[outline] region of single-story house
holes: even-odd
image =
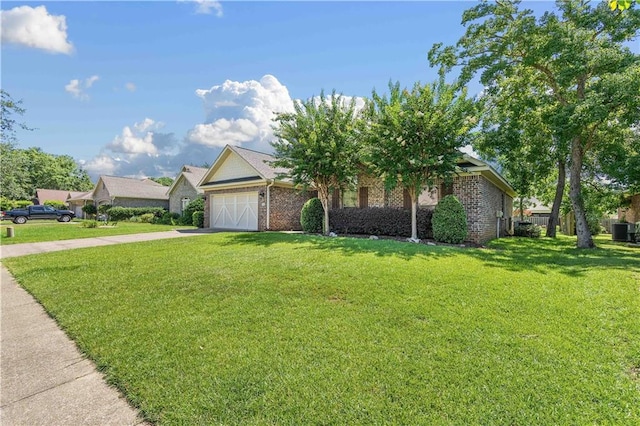
[[[43,204],[47,201],[55,201],[66,204],[68,196],[70,191],[66,190],[41,189],[36,189],[35,199],[37,199],[39,204]]]
[[[205,227],[210,228],[259,231],[268,230],[300,230],[300,211],[304,203],[317,193],[296,188],[289,179],[278,177],[287,170],[274,168],[269,163],[275,159],[270,155],[238,147],[226,146],[198,185],[205,194]],[[497,234],[506,235],[511,228],[511,217],[515,192],[507,181],[489,165],[465,154],[459,161],[456,174],[451,185],[441,185],[431,191],[425,191],[418,200],[422,207],[433,208],[444,195],[453,194],[459,198],[467,214],[469,229],[469,240],[479,243],[495,238]],[[391,191],[386,190],[381,179],[361,174],[355,190],[334,191],[330,199],[331,208],[395,207],[400,208],[410,208],[410,199],[401,187]]]
[[[108,204],[108,205],[126,207],[161,207],[167,209],[169,208],[169,197],[167,194],[167,187],[160,184],[150,179],[137,179],[133,178],[109,176],[104,175],[99,177],[98,181],[92,193],[92,197],[95,205],[98,206]]]
[[[85,214],[82,209],[85,205],[89,204],[93,204],[92,191],[84,192],[80,192],[70,191],[66,202],[70,210],[74,211],[77,218],[85,218]]]
[[[486,163],[465,154],[458,162],[456,174],[450,185],[440,184],[435,188],[423,191],[418,198],[419,207],[434,209],[440,199],[449,194],[455,195],[461,202],[466,212],[469,230],[468,239],[476,243],[483,243],[496,237],[498,233],[502,236],[509,234],[512,224],[513,200],[516,194],[510,184],[494,169]],[[345,208],[386,207],[411,209],[411,200],[407,191],[400,187],[390,191],[386,189],[381,179],[363,174],[358,177],[357,189],[353,190],[333,191],[330,202],[332,208]]]
[[[169,211],[173,213],[181,214],[190,202],[200,196],[202,196],[204,191],[197,186],[209,169],[186,165],[184,165],[173,183],[169,188],[167,192],[169,199]]]
[[[271,155],[243,148],[227,145],[203,177],[198,186],[204,193],[205,200],[204,223],[205,228],[258,231],[273,230],[300,230],[300,212],[304,203],[315,194],[295,187],[289,179],[280,178],[279,174],[287,171],[283,169],[275,168],[269,164],[275,159]]]

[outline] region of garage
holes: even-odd
[[[215,194],[211,196],[211,214],[210,223],[212,228],[235,230],[258,230],[258,192],[241,192],[243,193]]]

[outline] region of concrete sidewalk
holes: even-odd
[[[0,424],[4,426],[21,425],[131,425],[145,424],[138,412],[128,404],[116,389],[108,386],[92,362],[84,358],[75,345],[46,313],[40,304],[17,284],[6,268],[0,266]],[[95,246],[202,235],[211,231],[190,230],[128,235],[4,246],[0,248],[1,258]]]
[[[195,229],[193,230],[176,230],[159,232],[136,234],[108,236],[104,237],[54,241],[46,242],[17,244],[0,246],[0,259],[19,256],[72,249],[101,246],[126,243],[193,236],[208,234],[214,232],[208,229]]]

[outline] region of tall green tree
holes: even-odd
[[[315,187],[324,210],[323,233],[329,233],[329,196],[331,188],[344,188],[352,185],[357,174],[357,167],[359,163],[357,142],[361,124],[355,108],[355,99],[346,102],[344,97],[334,91],[328,98],[322,91],[319,97],[294,103],[295,110],[291,113],[280,113],[275,117],[274,133],[277,139],[272,142],[275,157],[274,166],[288,169],[287,176],[291,178],[295,184]]]
[[[399,83],[389,85],[389,95],[381,96],[374,91],[369,110],[370,127],[368,133],[366,155],[367,162],[376,174],[382,177],[387,188],[391,189],[400,186],[406,190],[411,198],[412,212],[412,239],[417,240],[417,205],[418,197],[423,190],[433,188],[439,180],[448,180],[455,172],[457,160],[461,155],[459,149],[470,141],[471,129],[477,124],[474,101],[466,97],[466,89],[459,89],[454,85],[447,84],[442,77],[440,80],[431,84],[423,85],[417,82],[411,90],[401,89]]]
[[[580,0],[564,0],[556,2],[556,9],[537,18],[531,10],[520,8],[520,1],[499,0],[495,2],[485,1],[463,13],[463,23],[468,29],[456,45],[443,48],[440,44],[434,45],[429,54],[431,63],[443,65],[443,71],[457,65],[462,67],[462,81],[468,80],[477,72],[481,72],[480,81],[487,86],[499,87],[507,80],[525,76],[521,86],[522,91],[532,90],[529,74],[535,78],[535,88],[541,87],[552,96],[555,105],[553,117],[547,123],[558,140],[567,142],[569,150],[570,197],[576,218],[577,244],[579,248],[595,247],[588,227],[582,192],[582,177],[585,155],[597,151],[603,140],[598,137],[599,129],[610,126],[630,127],[640,120],[640,57],[629,50],[624,43],[637,37],[640,26],[640,8],[631,8],[621,13],[612,13],[605,1],[596,5]],[[512,103],[508,102],[502,107],[511,109]]]

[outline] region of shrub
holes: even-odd
[[[202,211],[194,211],[192,215],[192,225],[197,227],[199,228],[203,228],[204,226],[204,212]]]
[[[324,213],[324,209],[321,201],[317,198],[311,198],[302,206],[300,221],[303,231],[307,233],[317,233],[322,232]]]
[[[198,197],[190,202],[185,208],[182,215],[180,219],[180,225],[192,225],[193,221],[193,212],[200,211],[204,212],[204,200],[202,197]]]
[[[117,221],[128,220],[135,216],[141,216],[147,214],[152,214],[157,217],[161,217],[166,210],[160,207],[124,207],[116,206],[108,209],[107,213],[108,213],[110,219]]]
[[[82,223],[82,226],[85,228],[97,228],[98,226],[98,222],[95,220],[87,220]]]
[[[177,213],[172,213],[168,211],[165,211],[162,215],[161,217],[156,217],[153,223],[158,224],[172,225],[176,225],[178,220],[181,216]]]
[[[68,207],[65,203],[57,200],[46,200],[43,202],[43,206],[44,205],[50,206],[56,209],[67,209]]]
[[[112,207],[112,205],[108,204],[104,204],[99,206],[98,207],[98,213],[103,214],[108,214],[108,212]]]
[[[153,223],[156,217],[154,213],[146,213],[139,216],[141,222],[146,223]]]
[[[539,238],[541,234],[541,227],[535,224],[528,222],[518,222],[514,227],[514,236],[523,237],[535,238]]]
[[[433,231],[433,238],[437,241],[454,244],[458,244],[462,242],[466,239],[468,231],[466,214],[464,209],[458,198],[453,195],[447,195],[439,201],[433,213],[432,223]]]
[[[5,211],[20,208],[25,208],[33,203],[29,200],[12,200],[5,197],[0,197],[0,210]]]
[[[334,209],[329,211],[330,226],[331,230],[337,233],[378,235],[407,237],[411,235],[411,211],[409,210],[394,208],[347,208],[343,209]],[[418,237],[422,239],[432,238],[431,218],[433,211],[429,209],[418,208],[417,215]]]
[[[586,217],[588,228],[593,236],[601,234],[600,216],[598,213],[592,212],[587,212]]]
[[[93,204],[87,204],[82,207],[82,211],[87,215],[88,215],[92,216],[97,214],[97,209],[95,205]]]

